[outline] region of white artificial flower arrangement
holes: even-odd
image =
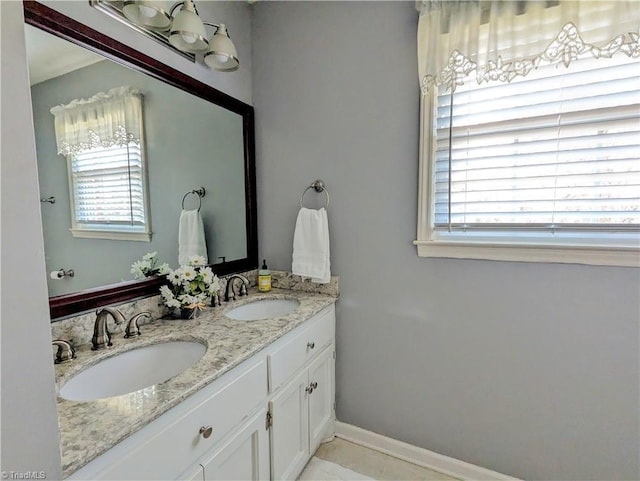
[[[161,287],[160,292],[166,306],[172,309],[185,308],[200,310],[204,308],[209,302],[211,297],[220,289],[220,283],[218,278],[213,272],[211,268],[205,265],[205,259],[201,256],[191,256],[187,264],[169,272],[168,277],[170,284]]]
[[[171,270],[167,263],[159,264],[157,252],[151,252],[144,255],[142,259],[134,262],[131,267],[131,272],[134,276],[135,279],[142,279],[154,275],[167,275]]]

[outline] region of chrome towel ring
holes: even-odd
[[[195,189],[187,192],[183,197],[182,202],[182,209],[185,210],[185,201],[188,196],[192,194],[195,194],[198,198],[199,204],[197,210],[199,211],[201,207],[202,203],[202,197],[204,197],[206,193],[206,189],[203,187],[198,188],[200,189]]]
[[[307,187],[303,192],[300,199],[300,207],[303,208],[303,202],[304,196],[309,189],[314,189],[318,193],[324,192],[326,196],[326,203],[325,208],[328,207],[330,201],[328,192],[323,181],[321,180],[315,180],[312,184]]]

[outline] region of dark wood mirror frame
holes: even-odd
[[[247,258],[212,265],[214,272],[220,276],[255,269],[258,263],[257,214],[254,125],[254,112],[253,107],[208,85],[196,80],[70,18],[46,6],[34,1],[24,1],[24,15],[26,23],[88,49],[118,63],[134,69],[190,93],[242,116],[243,128],[245,174],[247,253]],[[124,282],[49,298],[51,320],[103,306],[157,293],[159,286],[166,282],[165,277],[152,277],[147,279]]]

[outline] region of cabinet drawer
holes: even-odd
[[[181,424],[188,426],[187,429],[181,428],[187,436],[186,439],[193,448],[200,455],[199,449],[208,450],[217,442],[221,440],[259,405],[263,402],[267,394],[267,383],[265,377],[265,361],[260,361],[244,374],[228,384],[214,395],[192,411]],[[212,426],[212,435],[205,439],[199,432],[200,426]],[[188,456],[193,460],[193,453]]]
[[[301,327],[300,333],[294,331],[290,334],[292,337],[268,355],[269,388],[272,393],[308,361],[321,351],[327,345],[331,343],[334,337],[335,321],[335,307],[331,305]]]
[[[163,429],[152,433],[143,433],[144,428],[136,434],[144,435],[141,439],[134,435],[112,449],[125,448],[123,455],[92,479],[134,479],[138,480],[157,479],[174,479],[198,458],[211,449],[237,426],[259,405],[264,403],[267,393],[264,359],[246,368],[244,372],[221,387],[209,386],[211,396],[203,398],[201,402]],[[212,433],[207,439],[199,432],[201,427],[212,427]],[[160,418],[173,415],[171,409]],[[202,391],[195,396],[203,394]]]

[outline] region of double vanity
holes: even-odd
[[[120,282],[129,276],[131,263],[153,250],[168,261],[177,257],[173,233],[188,194],[206,190],[201,212],[208,233],[208,259],[219,261],[211,266],[219,277],[252,271],[258,266],[256,171],[253,107],[213,87],[194,78],[199,71],[177,60],[180,71],[76,20],[86,18],[106,31],[119,31],[112,16],[97,18],[99,4],[122,4],[102,0],[89,2],[53,2],[58,10],[34,1],[23,2],[27,36],[35,35],[34,50],[41,53],[42,46],[64,41],[64,50],[91,61],[31,87],[38,160],[45,250],[49,271],[56,268],[49,283],[51,319],[53,339],[66,340],[57,342],[61,360],[70,357],[74,346],[76,359],[56,365],[57,402],[64,478],[74,479],[185,479],[295,479],[323,438],[333,434],[334,409],[335,303],[338,294],[336,278],[332,280],[333,291],[285,276],[271,295],[255,293],[207,310],[194,320],[163,319],[158,294],[159,278]],[[50,107],[90,97],[118,86],[133,86],[145,95],[144,108],[149,211],[155,229],[150,243],[125,243],[100,229],[93,239],[72,237],[68,229],[73,201],[68,195],[68,164],[58,157]],[[96,308],[117,304],[124,320],[148,310],[154,320],[140,325],[141,337],[131,320],[127,328],[130,338],[114,329],[106,313],[100,318],[113,332],[111,348],[91,351]],[[182,120],[193,126],[205,126],[180,144],[175,141],[173,126]],[[62,266],[75,272],[74,278],[55,275]],[[55,210],[45,199],[58,196]],[[165,122],[169,111],[173,122]]]
[[[64,477],[71,479],[170,479],[193,480],[233,479],[295,479],[323,439],[332,434],[334,417],[335,296],[297,290],[277,289],[268,295],[250,291],[249,295],[203,312],[199,318],[190,320],[160,319],[140,326],[143,335],[127,339],[120,333],[113,333],[111,349],[91,351],[90,339],[76,348],[76,359],[55,366]]]

